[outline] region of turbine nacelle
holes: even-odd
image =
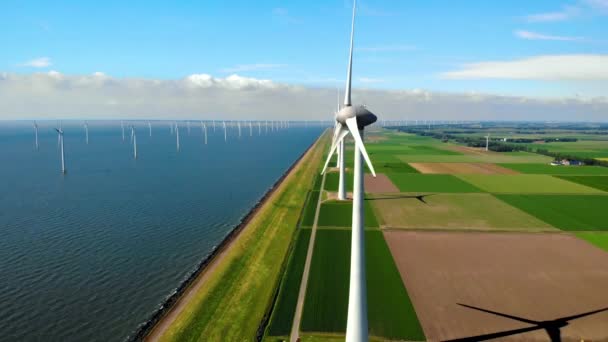
[[[355,117],[356,119],[358,128],[362,129],[366,126],[370,125],[377,121],[377,116],[370,111],[364,106],[346,106],[339,111],[336,115],[336,121],[345,126],[348,119]]]

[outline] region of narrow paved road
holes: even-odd
[[[305,265],[302,277],[294,319],[290,336],[290,342],[296,342],[299,336],[299,331],[306,292],[314,246],[315,239],[320,208],[322,201],[322,192],[324,188],[326,172],[323,176],[318,200],[308,247]]]

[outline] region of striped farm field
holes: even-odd
[[[604,191],[608,192],[608,176],[560,176],[561,179],[591,187]]]
[[[608,175],[608,168],[599,166],[554,166],[547,164],[538,164],[515,163],[511,164],[500,164],[500,166],[517,171],[518,172],[528,174],[537,174],[560,175]]]
[[[350,230],[318,230],[306,298],[301,329],[305,332],[337,333],[341,334],[345,333],[347,315],[350,248]],[[420,341],[425,338],[406,290],[381,231],[366,231],[366,257],[368,305],[368,315],[370,335],[395,340]]]
[[[389,173],[387,175],[394,184],[398,187],[401,192],[432,192],[455,193],[482,192],[479,188],[453,176],[454,175],[428,174],[405,174]]]
[[[506,194],[504,195],[497,195],[498,198],[560,229],[570,231],[608,231],[608,214],[606,210],[608,207],[608,196],[602,195],[543,195],[521,194]]]
[[[520,175],[458,175],[459,178],[487,192],[494,193],[516,193],[525,194],[529,193],[568,194],[583,194],[602,193],[601,191],[594,188],[578,184],[548,175],[518,174]]]

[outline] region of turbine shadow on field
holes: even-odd
[[[425,200],[426,197],[432,196],[437,194],[423,194],[421,195],[399,195],[383,197],[379,197],[367,198],[366,200],[370,201],[377,200],[385,200],[404,199],[416,199],[421,202],[425,204],[428,204]]]
[[[483,341],[503,337],[539,330],[545,330],[552,342],[561,342],[561,328],[569,325],[569,321],[598,313],[608,310],[608,307],[570,316],[561,317],[553,320],[543,321],[536,321],[529,319],[485,309],[460,303],[456,303],[459,305],[471,309],[506,318],[533,325],[529,327],[510,330],[475,336],[454,339],[443,341],[446,342],[453,342],[457,341],[462,342]]]

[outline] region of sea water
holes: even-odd
[[[170,122],[152,121],[152,134],[150,138],[147,122],[125,122],[125,138],[123,142],[120,122],[89,122],[89,144],[85,144],[85,134],[82,122],[62,122],[65,137],[66,175],[62,174],[55,122],[39,122],[39,150],[35,149],[32,122],[0,122],[0,340],[13,341],[121,341],[128,337],[159,308],[164,301],[229,232],[273,184],[321,133],[322,127],[292,127],[273,131],[263,126],[261,134],[256,123],[250,132],[249,125],[242,126],[240,138],[236,127],[229,127],[226,141],[221,123],[207,124],[208,144],[204,144],[203,132],[199,123],[191,122],[189,134],[185,122],[180,123],[180,151],[176,147],[176,134],[171,135]],[[138,158],[134,159],[129,126],[133,124],[136,130]]]

